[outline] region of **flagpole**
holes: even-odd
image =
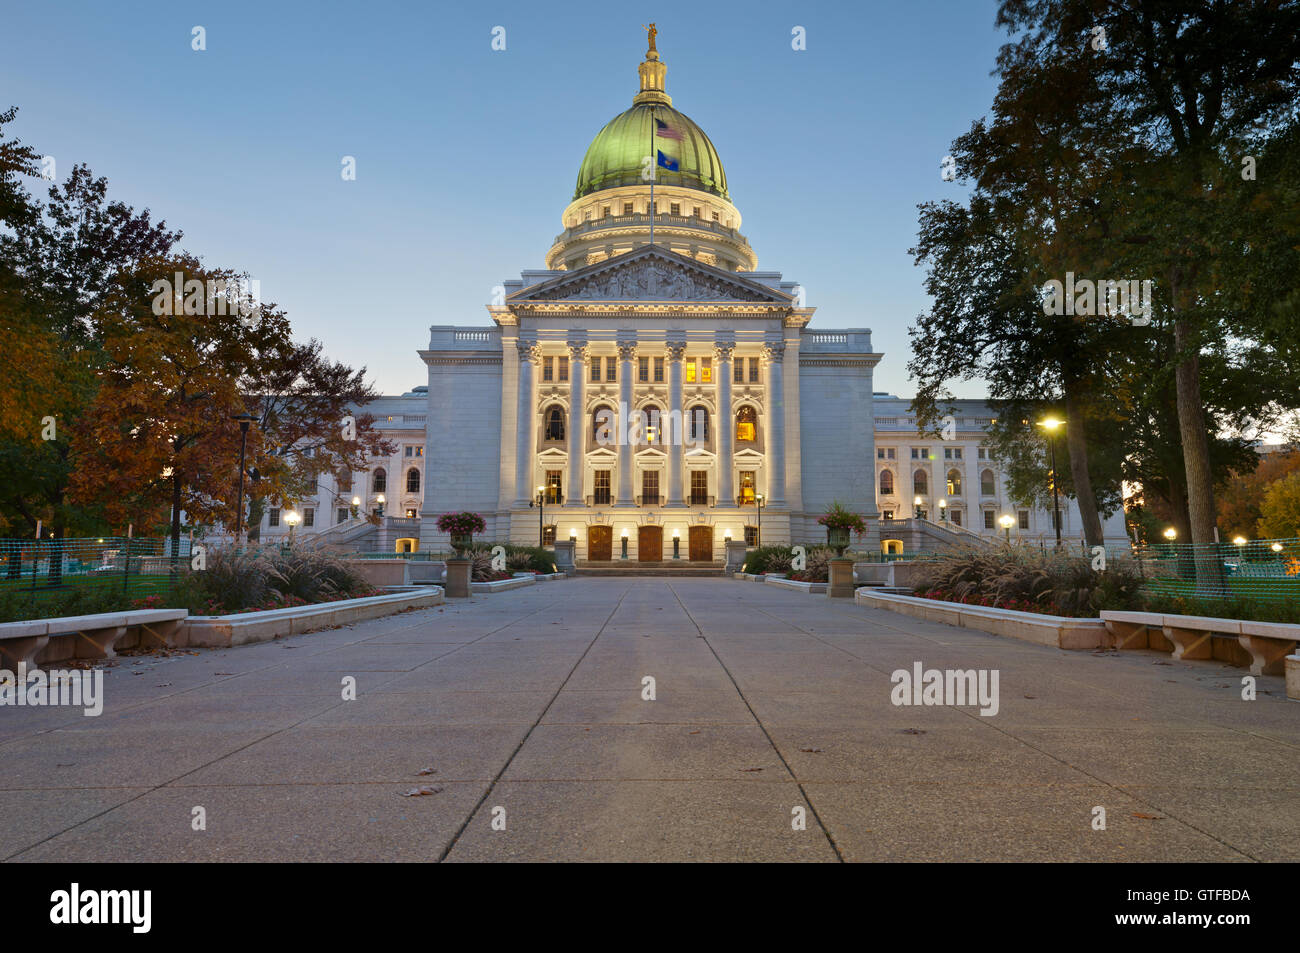
[[[651,247],[654,243],[654,221],[655,213],[654,190],[658,164],[655,143],[657,131],[657,119],[653,105],[651,111],[651,128],[652,132],[651,153],[650,157],[652,162],[651,171],[650,204],[650,236],[649,240]]]

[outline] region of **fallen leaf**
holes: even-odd
[[[1164,819],[1162,816],[1144,813],[1142,812],[1133,812],[1131,816],[1143,819]]]
[[[1170,665],[1173,663],[1166,661],[1156,661],[1151,664],[1158,665]]]
[[[430,767],[421,770],[417,772],[417,776],[421,776],[428,775],[436,773],[437,769]]]
[[[696,729],[698,730],[693,730],[687,733],[693,735],[701,733],[700,732],[700,730]]]
[[[1036,699],[1036,696],[1025,694],[1023,697],[1026,699]]]
[[[425,787],[412,788],[405,792],[402,796],[407,797],[426,796],[441,793],[443,789],[442,787],[425,786]]]
[[[739,769],[740,771],[750,773],[762,771],[764,769],[761,767],[753,767],[747,768]]]
[[[900,733],[903,733],[915,735],[921,735],[926,733],[926,731],[921,729],[909,728],[905,728],[907,729],[902,729]]]

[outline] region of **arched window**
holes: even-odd
[[[895,490],[895,482],[894,475],[891,470],[886,469],[881,471],[880,476],[880,494],[883,496],[889,496],[894,494]]]
[[[918,470],[914,472],[913,486],[913,490],[916,495],[928,495],[928,480],[926,471],[922,470]]]
[[[745,406],[740,409],[736,416],[736,441],[754,441],[756,437],[757,414],[753,407]]]
[[[562,408],[557,405],[552,405],[545,413],[545,424],[544,439],[548,441],[563,441],[565,437],[564,412]]]
[[[692,441],[705,441],[709,440],[708,425],[708,411],[703,405],[696,405],[689,410],[689,433]]]
[[[950,496],[962,496],[962,484],[960,472],[956,469],[950,469],[947,475],[947,494]]]
[[[981,494],[985,496],[991,496],[995,495],[995,479],[992,469],[985,469],[981,474],[980,480]]]
[[[383,468],[377,468],[374,472],[372,492],[377,493],[386,492],[387,488],[386,479],[386,470]]]
[[[613,409],[606,405],[601,405],[592,412],[592,439],[598,444],[604,446],[616,443],[617,425],[616,415]]]
[[[659,407],[652,405],[647,405],[641,412],[641,424],[644,444],[653,444],[662,442],[661,423],[662,416]]]
[[[406,480],[406,491],[409,493],[418,493],[420,490],[420,482],[421,478],[419,469],[413,467],[408,470]]]

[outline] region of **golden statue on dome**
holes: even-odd
[[[643,24],[643,28],[648,32],[649,46],[648,52],[657,53],[656,46],[657,27],[653,22],[647,26]]]

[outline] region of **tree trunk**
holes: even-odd
[[[1082,410],[1078,383],[1074,382],[1065,388],[1066,429],[1067,443],[1075,498],[1080,514],[1087,546],[1091,547],[1104,545],[1103,531],[1088,467],[1088,454],[1085,415]]]
[[[248,509],[246,516],[246,540],[250,545],[260,540],[260,526],[265,510],[265,497],[247,493]]]
[[[170,531],[171,549],[171,557],[170,561],[171,571],[175,572],[179,557],[181,498],[181,477],[179,473],[174,471],[172,477],[172,511]]]
[[[1171,303],[1175,313],[1174,334],[1176,369],[1175,373],[1179,427],[1187,482],[1188,513],[1190,525],[1190,543],[1195,545],[1197,591],[1211,595],[1221,595],[1225,592],[1221,561],[1218,556],[1215,537],[1216,518],[1209,453],[1209,442],[1199,384],[1199,351],[1201,343],[1196,326],[1180,307],[1181,289],[1179,282],[1180,274],[1171,279]]]

